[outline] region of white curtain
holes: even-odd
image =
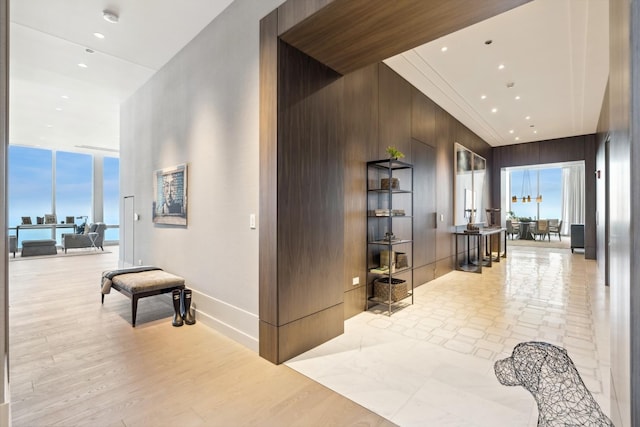
[[[584,224],[585,212],[585,205],[584,201],[585,195],[585,188],[584,165],[573,165],[562,168],[562,217],[563,223],[561,233],[565,235],[569,234],[571,224]]]

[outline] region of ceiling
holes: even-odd
[[[88,151],[119,149],[119,105],[147,80],[234,0],[190,0],[178,2],[174,0],[10,0],[10,144],[66,149],[74,151],[87,151],[79,147],[94,147]],[[119,15],[119,23],[113,24],[103,19],[102,10],[108,10]],[[104,39],[94,37],[95,32],[103,33]],[[88,67],[80,68],[81,63]]]
[[[535,0],[522,6],[386,60],[388,65],[492,146],[497,146],[595,133],[609,72],[608,33],[608,0]]]
[[[608,74],[608,0],[535,0],[530,3],[384,61],[434,101],[493,146],[556,138],[595,132]],[[230,4],[233,0],[188,0],[177,3],[173,0],[11,0],[10,105],[10,143],[89,152],[119,150],[119,105]],[[117,25],[105,21],[101,15],[106,8],[120,16]],[[104,39],[95,38],[94,32],[103,33]]]

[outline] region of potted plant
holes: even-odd
[[[394,146],[388,146],[386,150],[386,151],[389,155],[391,159],[397,160],[406,156]]]

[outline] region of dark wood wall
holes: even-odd
[[[459,142],[491,161],[490,147],[381,62],[358,68],[342,76],[278,38],[286,32],[295,40],[293,27],[310,22],[308,18],[316,12],[338,2],[334,0],[288,1],[261,21],[261,71],[260,190],[260,355],[278,364],[341,333],[344,319],[363,311],[367,295],[366,228],[366,161],[387,157],[386,146],[393,145],[406,154],[406,161],[414,163],[417,179],[415,231],[416,239],[415,285],[452,271],[453,161],[454,143]],[[450,14],[440,28],[475,22],[529,0],[491,0],[484,8],[468,9],[464,16]],[[338,0],[342,8],[355,4],[355,0]],[[392,7],[371,9],[375,12],[393,13]],[[407,2],[428,10],[424,2]],[[329,18],[324,22],[340,34]],[[452,5],[437,3],[449,11]],[[354,277],[361,283],[353,285]]]
[[[585,258],[595,259],[597,250],[596,243],[596,180],[595,176],[596,164],[596,135],[583,135],[572,137],[497,147],[493,148],[493,161],[492,174],[495,178],[492,187],[492,206],[500,206],[500,169],[507,167],[522,166],[553,163],[575,161],[585,161]]]

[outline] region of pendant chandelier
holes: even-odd
[[[532,201],[532,199],[530,195],[531,191],[531,187],[529,171],[528,169],[525,169],[523,173],[522,180],[521,197],[519,198],[514,194],[511,199],[512,203],[517,203],[520,198],[522,203],[528,203]],[[538,194],[535,199],[535,203],[542,203],[542,195]]]
[[[522,180],[521,196],[520,198],[522,203],[531,202],[530,189],[531,186],[530,181],[529,170],[525,169],[523,173]],[[520,199],[514,194],[512,197],[512,202],[515,203]]]

